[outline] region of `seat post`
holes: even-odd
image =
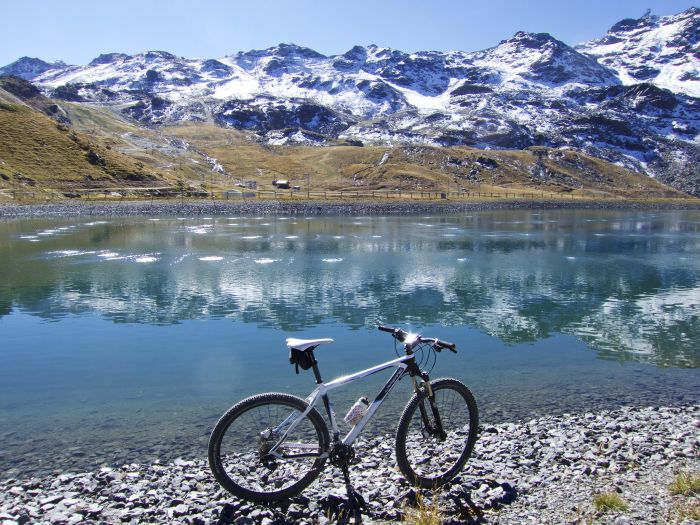
[[[318,369],[318,364],[313,353],[313,350],[309,350],[310,355],[311,357],[312,365],[312,369],[314,373],[315,379],[317,384],[321,384],[322,380],[319,368]]]
[[[321,397],[329,419],[332,423],[333,427],[336,428],[334,415],[331,402],[327,393],[323,393]],[[317,362],[313,353],[313,348],[306,351],[309,352],[311,358],[312,366],[316,382],[319,386],[323,382]],[[337,430],[334,430],[333,438],[334,442],[339,442],[339,432]]]

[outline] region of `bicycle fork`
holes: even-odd
[[[423,380],[420,386],[417,382],[415,376],[411,377],[418,400],[418,407],[425,430],[429,435],[437,437],[440,441],[444,441],[448,437],[444,430],[433,390],[429,378],[426,374],[422,373],[420,376]],[[430,411],[433,417],[432,422],[430,418],[424,402],[427,398],[430,407]],[[419,397],[425,394],[424,398]]]

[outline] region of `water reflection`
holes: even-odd
[[[228,318],[293,333],[333,321],[355,329],[379,322],[471,326],[511,344],[541,340],[559,332],[579,337],[606,359],[646,361],[660,366],[700,367],[700,215],[696,212],[630,213],[594,211],[523,212],[511,211],[441,217],[277,218],[124,219],[105,221],[19,221],[0,224],[0,315],[9,316],[16,309],[53,321],[69,316],[95,312],[118,323],[172,324],[195,319]]]

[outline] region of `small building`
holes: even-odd
[[[244,188],[252,190],[256,190],[257,188],[257,181],[253,180],[247,180],[245,181],[240,181],[235,183],[235,186],[240,188]]]
[[[290,184],[288,180],[272,180],[272,185],[279,189],[290,189]]]
[[[240,199],[249,198],[253,198],[257,195],[255,193],[250,191],[231,190],[227,190],[222,193],[222,197],[227,200],[231,199],[235,199],[242,198]]]

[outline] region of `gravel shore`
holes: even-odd
[[[252,200],[248,201],[204,201],[184,201],[67,202],[25,205],[17,204],[0,204],[0,219],[39,217],[112,216],[213,216],[236,214],[245,215],[298,215],[303,216],[326,215],[395,215],[444,214],[495,209],[700,209],[700,200],[683,202],[605,201],[551,201],[547,200],[519,201],[465,202],[429,202],[411,201],[393,202],[273,201]]]
[[[679,523],[677,506],[694,500],[669,494],[669,485],[678,471],[700,473],[700,405],[668,408],[625,408],[613,411],[540,418],[525,422],[483,426],[473,455],[462,473],[437,495],[447,523],[528,524],[590,523],[618,524]],[[320,478],[298,497],[271,505],[254,504],[240,500],[221,490],[213,480],[204,459],[179,459],[169,464],[106,466],[96,472],[80,473],[57,472],[51,477],[0,480],[0,524],[161,523],[206,524],[299,524],[354,522],[361,517],[344,515],[344,489],[339,471],[329,465]],[[396,469],[393,454],[393,437],[371,438],[358,444],[358,459],[351,471],[352,480],[369,504],[361,516],[363,523],[388,523],[400,520],[403,509],[415,500],[415,492]],[[596,512],[593,503],[595,495],[615,491],[629,507],[626,511]],[[424,491],[423,496],[429,500],[434,496]]]

